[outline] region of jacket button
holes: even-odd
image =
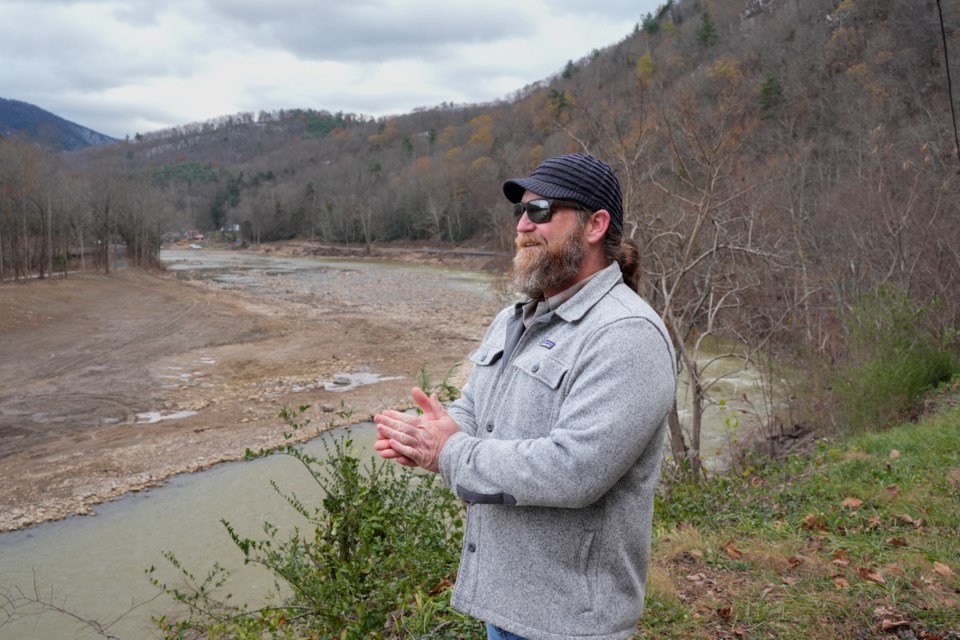
[[[537,372],[539,369],[539,364],[535,364],[534,366],[533,364],[532,370],[533,372]]]
[[[474,543],[469,543],[467,548],[469,552],[473,553],[474,552],[476,551],[476,547]]]
[[[486,431],[488,432],[492,432],[494,429],[494,425],[492,424],[487,424],[486,427]]]

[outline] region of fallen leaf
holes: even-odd
[[[909,626],[910,621],[906,620],[896,620],[898,621],[884,619],[881,623],[881,630],[886,631],[900,627]]]
[[[796,585],[799,581],[799,579],[789,576],[781,576],[781,581],[788,586],[792,586]]]
[[[934,564],[934,572],[945,577],[952,577],[955,575],[953,570],[948,565],[935,561]]]
[[[840,548],[840,549],[835,550],[833,554],[833,558],[840,560],[844,560],[848,559],[848,555],[845,549]]]
[[[439,581],[433,588],[429,593],[432,595],[437,595],[443,591],[454,588],[454,584],[450,581],[445,578]]]
[[[850,565],[850,561],[846,559],[838,559],[840,558],[832,560],[832,564],[842,567],[846,567]]]
[[[867,568],[858,568],[858,574],[862,579],[882,585],[886,582],[882,575],[874,570]]]
[[[889,495],[890,497],[894,497],[900,493],[900,488],[896,485],[891,485],[886,487],[885,486],[885,490]]]
[[[702,582],[706,581],[706,576],[702,573],[687,575],[686,579],[691,582]]]
[[[873,614],[875,618],[885,618],[892,617],[895,615],[893,611],[885,606],[881,606],[874,609]]]
[[[895,449],[894,449],[890,451],[889,457],[891,460],[895,460],[900,459],[901,455],[899,451]]]
[[[729,622],[732,616],[733,611],[731,606],[725,606],[718,609],[717,610],[718,615],[726,622]]]
[[[900,537],[892,537],[885,540],[886,544],[893,546],[900,547],[904,547],[908,546],[907,541]]]
[[[690,551],[689,549],[689,554],[697,558],[702,559],[703,559],[704,555],[703,551],[699,549],[691,549]]]
[[[868,524],[869,528],[874,529],[879,527],[883,523],[880,517],[876,515],[869,517]]]
[[[728,557],[732,559],[738,559],[742,557],[742,552],[736,548],[732,540],[729,540],[724,547],[724,549]]]
[[[851,497],[847,497],[842,501],[841,506],[849,508],[855,510],[860,507],[863,503],[863,501],[859,499]]]
[[[910,515],[906,514],[901,514],[894,517],[899,522],[903,524],[908,524],[913,526],[916,528],[920,528],[923,523],[922,519],[913,519]]]
[[[815,514],[809,514],[804,517],[802,528],[810,530],[816,530],[825,531],[826,528],[821,517]]]
[[[787,559],[790,568],[794,568],[805,562],[805,558],[800,555],[795,555]]]
[[[845,589],[850,587],[849,582],[845,578],[839,577],[834,579],[834,584],[836,589]]]

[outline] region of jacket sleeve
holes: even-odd
[[[659,329],[647,319],[632,317],[615,321],[598,329],[587,340],[564,382],[565,392],[555,425],[545,437],[523,440],[501,440],[475,437],[476,431],[457,434],[448,440],[441,454],[441,472],[448,485],[462,497],[491,496],[490,502],[531,506],[580,508],[592,504],[606,493],[642,455],[648,446],[662,446],[650,441],[657,435],[675,398],[676,378],[671,347]]]
[[[460,397],[449,407],[448,412],[458,425],[460,432],[472,436],[476,434],[477,430],[475,407],[471,382],[472,376],[470,377],[461,391]]]

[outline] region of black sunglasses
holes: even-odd
[[[573,201],[556,199],[547,199],[543,198],[524,202],[514,203],[513,208],[515,220],[519,221],[525,212],[532,223],[539,224],[548,222],[556,210],[563,209],[572,209],[586,211],[591,211],[579,203]]]

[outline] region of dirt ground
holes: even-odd
[[[330,274],[334,284],[319,292],[271,282],[268,296],[206,281],[177,279],[174,274],[125,269],[113,273],[0,286],[0,532],[90,511],[95,504],[158,484],[174,474],[197,471],[218,462],[240,458],[246,448],[268,447],[282,442],[280,407],[311,403],[312,426],[364,421],[381,409],[410,407],[409,390],[423,365],[438,379],[475,347],[500,303],[472,292],[437,288],[442,274],[426,272],[393,277],[350,272]],[[340,392],[326,389],[335,378],[350,373],[370,373],[390,379]],[[458,266],[481,267],[489,258],[465,256]],[[348,420],[338,415],[341,399],[354,412]],[[187,418],[155,420],[178,412],[197,412]],[[439,262],[438,256],[413,256],[414,260]],[[457,263],[446,255],[444,265]]]

